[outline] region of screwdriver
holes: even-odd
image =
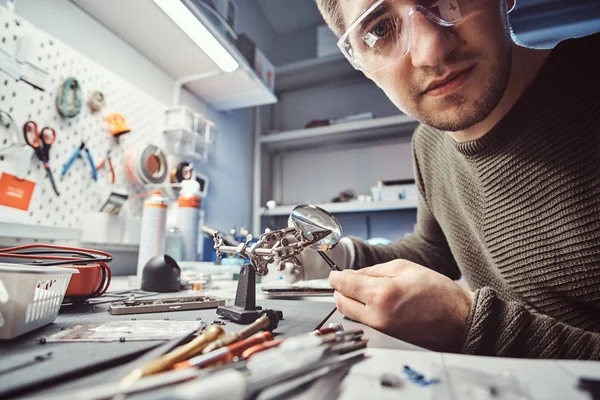
[[[317,329],[310,333],[319,336],[330,333],[336,333],[344,331],[344,330],[343,326],[339,323],[331,323],[325,328]]]
[[[260,352],[273,348],[277,347],[285,340],[281,339],[276,339],[271,341],[256,345],[251,347],[244,351],[241,355],[243,359],[247,359],[251,357],[253,355]]]
[[[201,352],[206,346],[224,335],[225,333],[222,327],[218,325],[211,325],[199,336],[188,343],[183,345],[147,364],[134,370],[122,379],[119,384],[121,388],[126,388],[130,386],[138,380],[145,376],[154,374],[171,369],[177,363],[192,357]]]
[[[277,314],[271,310],[264,310],[262,316],[260,317],[253,323],[238,332],[229,333],[205,347],[202,351],[202,354],[206,354],[217,349],[227,346],[231,344],[245,339],[263,330],[270,331],[276,329],[278,322]]]
[[[207,354],[201,355],[175,365],[173,369],[179,369],[191,367],[203,368],[215,364],[228,362],[236,357],[240,357],[244,351],[250,348],[263,343],[273,341],[273,336],[270,332],[266,331],[253,336],[244,340],[216,350]]]
[[[282,347],[284,351],[300,351],[310,349],[325,344],[335,342],[344,342],[353,341],[361,339],[364,333],[362,329],[357,329],[350,331],[340,331],[328,333],[320,335],[315,334],[317,331],[307,334],[297,335],[285,340],[281,339],[277,339],[251,347],[242,353],[242,358],[247,359],[253,356],[253,355],[275,347],[279,347],[282,343],[286,343],[280,347]],[[325,331],[330,328],[324,328],[318,331]]]

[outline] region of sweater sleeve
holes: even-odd
[[[600,360],[600,333],[590,332],[561,323],[546,315],[534,314],[527,310],[522,304],[515,302],[507,302],[500,300],[492,289],[485,287],[475,292],[473,304],[467,323],[466,336],[462,351],[466,354],[490,356],[529,358]]]
[[[389,245],[370,245],[356,238],[352,238],[355,250],[353,269],[358,269],[391,261],[395,259],[405,259],[427,267],[454,280],[461,278],[461,273],[452,254],[445,236],[442,230],[427,203],[426,185],[421,170],[418,153],[421,146],[418,142],[419,127],[413,136],[412,146],[413,162],[415,174],[415,179],[418,191],[417,225],[413,234]]]
[[[455,280],[461,277],[460,271],[453,257],[445,237],[442,231],[421,195],[419,195],[416,230],[413,234],[388,245],[370,245],[356,238],[352,238],[355,249],[354,270],[383,263],[397,259],[405,259],[430,268]]]

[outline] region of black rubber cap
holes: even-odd
[[[141,289],[145,291],[160,292],[176,292],[180,291],[180,280],[181,270],[174,259],[167,255],[160,255],[152,258],[147,262],[143,270],[142,277]]]

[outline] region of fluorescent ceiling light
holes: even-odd
[[[235,71],[240,65],[230,54],[195,16],[180,0],[153,0],[162,10],[170,18],[209,56],[224,72],[230,72]]]

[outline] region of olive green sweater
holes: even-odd
[[[600,34],[564,41],[553,50],[533,82],[517,103],[498,125],[480,139],[458,144],[448,134],[421,125],[412,137],[416,180],[420,195],[416,230],[413,235],[387,246],[371,246],[355,239],[357,268],[402,258],[424,265],[454,279],[463,275],[475,293],[462,351],[467,354],[538,358],[600,359]]]

